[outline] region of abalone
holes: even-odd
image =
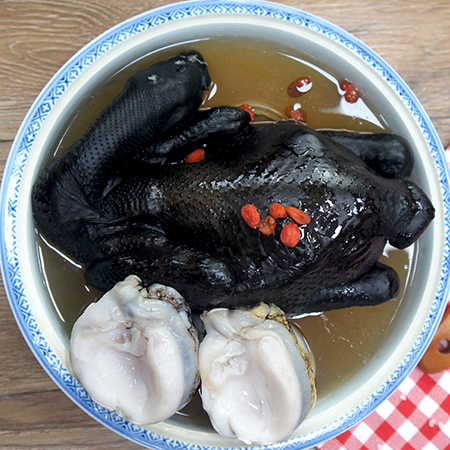
[[[98,302],[90,304],[74,325],[70,343],[70,357],[72,369],[76,377],[95,401],[138,424],[151,424],[167,419],[189,402],[196,391],[199,383],[198,362],[198,334],[190,320],[190,311],[183,298],[172,288],[161,285],[154,285],[143,289],[137,276],[129,276],[104,295]]]
[[[229,438],[237,438],[248,444],[263,445],[286,440],[305,418],[316,402],[316,391],[313,359],[308,346],[302,335],[290,325],[282,311],[274,305],[260,304],[249,310],[238,309],[232,310],[220,308],[204,313],[202,317],[207,333],[200,346],[199,363],[201,378],[201,392],[203,407],[207,412],[215,429],[222,435]]]

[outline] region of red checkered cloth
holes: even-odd
[[[364,420],[339,436],[319,446],[319,450],[450,450],[450,369],[434,375],[425,374],[418,366],[400,385],[391,397],[383,402],[379,407]]]
[[[426,374],[417,366],[408,377],[403,381],[395,392],[364,420],[339,436],[317,447],[321,450],[450,450],[450,369],[433,375]],[[446,150],[447,159],[450,164],[450,145]]]

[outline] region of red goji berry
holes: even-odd
[[[291,107],[286,108],[286,114],[288,117],[300,122],[306,123],[306,115],[305,111],[299,108],[295,108],[295,106]]]
[[[298,97],[310,90],[312,86],[312,84],[311,80],[307,77],[303,77],[293,81],[289,85],[287,89],[287,92],[290,97]]]
[[[276,222],[275,218],[270,215],[269,215],[258,224],[258,227],[259,231],[265,235],[271,235],[275,229],[276,227]]]
[[[245,204],[241,209],[241,213],[244,220],[250,227],[256,229],[258,226],[261,220],[260,215],[257,209],[254,205],[249,204]]]
[[[280,235],[280,239],[282,243],[289,247],[295,247],[298,243],[300,239],[301,232],[297,224],[293,222],[289,222],[284,225]]]
[[[184,158],[184,163],[197,163],[203,161],[205,158],[205,150],[201,148],[196,150],[195,150],[187,155],[185,159]]]
[[[287,215],[286,209],[282,204],[278,203],[274,203],[270,205],[269,210],[270,214],[276,219],[279,219],[286,218],[288,214]]]
[[[290,206],[286,208],[287,214],[296,222],[301,225],[305,225],[309,223],[310,223],[310,217],[308,214],[301,210],[297,208]]]
[[[239,107],[242,109],[246,111],[250,114],[251,120],[252,123],[254,120],[254,110],[250,105],[246,104],[243,104]]]
[[[355,103],[358,101],[359,97],[359,93],[358,89],[355,85],[355,84],[349,81],[345,81],[340,84],[341,89],[345,91],[344,96],[345,100],[350,103]]]

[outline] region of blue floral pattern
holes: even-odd
[[[415,119],[429,147],[441,185],[445,208],[446,244],[444,251],[444,261],[438,289],[431,311],[421,333],[403,362],[384,384],[367,400],[352,411],[329,425],[299,438],[263,448],[286,448],[305,449],[338,435],[364,418],[392,393],[417,364],[439,323],[448,294],[449,287],[450,197],[448,168],[440,141],[429,119],[414,95],[395,72],[371,50],[348,33],[325,21],[307,13],[285,6],[262,1],[207,1],[201,0],[174,4],[152,10],[123,22],[100,36],[82,49],[61,68],[38,97],[23,122],[12,147],[4,173],[1,197],[1,258],[4,282],[13,312],[25,338],[39,361],[65,393],[97,420],[130,439],[146,447],[168,449],[208,450],[209,448],[185,443],[158,435],[131,423],[114,413],[96,404],[62,364],[52,350],[39,329],[23,289],[18,256],[16,227],[18,195],[24,169],[37,133],[57,100],[84,69],[110,49],[133,36],[158,25],[192,16],[225,13],[236,13],[266,16],[299,25],[315,31],[339,43],[358,56],[384,79],[400,97]]]

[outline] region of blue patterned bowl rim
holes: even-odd
[[[74,55],[54,76],[38,96],[21,124],[14,141],[4,170],[1,194],[1,211],[0,234],[2,274],[5,287],[13,313],[21,331],[35,356],[57,385],[78,405],[101,423],[127,438],[146,447],[166,449],[208,450],[214,448],[190,444],[161,436],[129,422],[94,403],[53,352],[38,327],[24,292],[17,251],[16,221],[18,196],[23,173],[31,147],[45,119],[59,97],[86,67],[110,49],[127,39],[155,26],[187,17],[210,14],[229,13],[249,14],[269,17],[299,25],[315,31],[344,46],[376,71],[400,97],[415,119],[431,152],[443,194],[445,218],[445,240],[444,259],[436,296],[424,327],[407,356],[385,383],[369,398],[352,411],[322,428],[290,441],[263,447],[277,449],[281,448],[306,449],[339,435],[364,418],[397,389],[399,385],[418,363],[440,322],[448,296],[449,286],[450,208],[449,169],[440,140],[430,120],[415,96],[395,71],[369,48],[350,34],[330,23],[309,13],[279,4],[257,0],[247,1],[236,0],[226,1],[195,0],[160,7],[131,18],[117,25],[96,38]]]

